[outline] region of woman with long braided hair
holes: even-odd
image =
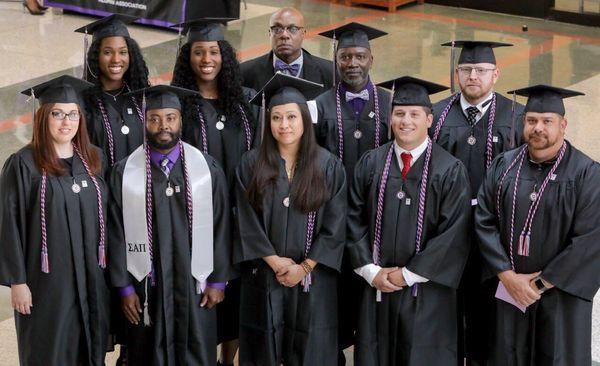
[[[148,70],[140,49],[136,41],[130,37],[126,25],[136,19],[122,15],[111,15],[80,28],[77,32],[85,33],[87,42],[87,34],[93,34],[92,42],[87,52],[84,64],[84,70],[85,79],[96,86],[85,93],[86,116],[88,123],[88,129],[92,143],[102,148],[111,166],[128,155],[143,143],[143,130],[141,110],[141,101],[134,97],[124,95],[129,92],[149,86],[148,75]]]
[[[199,95],[185,98],[183,112],[183,140],[216,159],[223,169],[226,175],[231,196],[233,197],[235,170],[243,154],[259,144],[260,139],[257,132],[258,107],[248,105],[248,100],[255,95],[255,91],[241,86],[241,75],[234,48],[225,40],[221,24],[209,19],[186,22],[181,25],[188,34],[187,42],[181,47],[174,70],[172,85],[199,91]],[[221,348],[220,364],[225,365],[232,365],[237,349],[237,343],[239,324],[239,280],[234,280],[227,285],[225,301],[218,306],[218,331]],[[233,240],[238,240],[237,230],[234,229]],[[235,208],[235,202],[232,198],[230,204]]]
[[[40,107],[34,114],[32,142],[8,158],[3,168],[0,183],[0,284],[10,286],[16,324],[20,364],[26,366],[41,365],[48,366],[104,365],[109,326],[109,287],[105,279],[107,259],[105,231],[106,186],[104,181],[102,152],[90,143],[80,105],[79,93],[91,84],[69,76],[62,76],[22,92],[40,100]]]
[[[259,104],[264,97],[266,111],[263,138],[260,148],[245,154],[237,170],[236,179],[236,198],[238,202],[240,242],[234,249],[234,262],[241,264],[240,347],[240,365],[337,365],[338,351],[337,284],[345,241],[346,180],[342,162],[333,155],[317,145],[305,95],[319,90],[321,85],[278,73],[271,80],[255,98]]]

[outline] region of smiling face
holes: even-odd
[[[126,41],[124,37],[108,37],[103,39],[100,44],[99,58],[100,80],[105,88],[106,89],[110,90],[121,85],[123,78],[129,67],[130,57]]]
[[[290,103],[272,107],[270,111],[270,125],[272,133],[279,146],[292,146],[300,143],[300,141],[304,132],[303,120],[299,106],[295,103]]]
[[[181,134],[181,115],[179,110],[172,108],[164,108],[160,109],[151,109],[147,111],[147,134],[148,142],[153,148],[162,152],[163,151],[172,149],[179,141]]]
[[[428,132],[428,128],[432,126],[433,117],[429,109],[421,106],[393,106],[391,119],[392,127],[395,139],[399,146],[406,150],[412,150],[420,145],[427,138]]]
[[[190,49],[190,65],[196,77],[196,79],[199,83],[204,82],[211,82],[215,80],[221,70],[222,64],[222,58],[220,48],[217,41],[203,42],[205,41],[193,43]]]
[[[80,119],[80,114],[78,105],[74,103],[55,103],[48,117],[48,130],[53,142],[58,145],[63,145],[72,141],[78,131]]]
[[[362,47],[350,47],[339,49],[336,54],[336,60],[339,74],[340,74],[343,81],[354,90],[360,89],[366,85],[373,62],[373,57],[369,49]]]
[[[488,63],[478,63],[476,64],[460,64],[456,71],[461,92],[471,104],[477,104],[491,92],[494,85],[497,82],[499,74],[499,70],[494,64]],[[471,73],[467,73],[461,70],[471,69]]]

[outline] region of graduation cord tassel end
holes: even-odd
[[[521,256],[529,256],[530,238],[531,237],[530,233],[528,233],[522,232],[519,238],[518,248],[517,250],[517,254]]]
[[[303,292],[308,292],[310,291],[310,287],[312,283],[312,277],[311,273],[308,273],[302,280]]]
[[[376,290],[376,302],[381,302],[382,300],[382,292],[380,290]]]
[[[49,266],[48,253],[46,248],[43,248],[41,252],[41,269],[43,273],[49,273]]]
[[[148,304],[148,285],[149,279],[147,276],[145,286],[145,292],[144,296],[145,296],[143,307],[143,320],[144,326],[149,326],[151,325],[151,321],[149,313]]]
[[[310,211],[307,216],[307,230],[305,248],[304,258],[307,259],[311,248],[314,234],[314,230],[316,218],[316,211]],[[309,264],[305,260],[300,264],[306,273],[305,277],[302,279],[301,283],[303,288],[303,292],[308,293],[312,284],[312,269]]]

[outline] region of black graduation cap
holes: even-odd
[[[204,42],[225,40],[223,25],[227,25],[227,22],[235,20],[237,18],[223,18],[207,17],[183,22],[171,26],[175,28],[180,28],[180,34],[188,34],[188,43],[191,43],[199,41],[204,41]]]
[[[405,76],[380,83],[377,85],[392,90],[393,94],[391,101],[392,105],[405,106],[422,106],[431,108],[432,104],[429,95],[434,94],[449,89],[448,87],[420,79],[408,76]]]
[[[306,95],[322,89],[323,85],[300,78],[284,74],[278,71],[249,102],[263,107],[263,101],[269,109],[275,106],[290,103],[306,104],[307,100]]]
[[[145,95],[146,103],[145,110],[156,109],[173,108],[181,111],[181,105],[180,98],[194,95],[198,95],[198,92],[187,89],[169,85],[158,85],[140,89],[124,94],[128,96],[139,95]]]
[[[507,93],[529,97],[525,108],[525,112],[547,113],[551,112],[564,116],[565,114],[563,99],[575,96],[586,95],[580,92],[556,87],[545,85],[537,85],[510,91]]]
[[[512,44],[499,42],[485,41],[469,41],[460,40],[456,41],[453,41],[441,44],[442,46],[457,47],[462,49],[459,57],[458,64],[469,63],[475,64],[478,63],[487,63],[496,64],[495,54],[494,56],[493,48],[510,46],[514,46]]]
[[[94,86],[94,84],[69,75],[63,75],[27,89],[21,92],[23,94],[34,97],[39,99],[40,104],[55,103],[75,103],[80,104],[80,93],[85,90]]]
[[[127,15],[119,14],[114,14],[95,21],[75,30],[77,32],[87,34],[93,34],[93,41],[114,36],[130,37],[127,27],[127,25],[140,18]]]
[[[370,45],[369,41],[388,34],[386,32],[354,22],[323,32],[319,33],[319,35],[338,41],[337,48],[362,47],[370,49]]]

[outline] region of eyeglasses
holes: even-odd
[[[472,71],[475,70],[477,76],[482,76],[488,73],[488,72],[496,70],[496,68],[492,68],[474,67],[462,66],[464,67],[456,67],[459,72],[459,73],[465,76],[467,76],[471,75]]]
[[[66,113],[60,110],[52,110],[51,113],[52,117],[57,120],[64,120],[67,116],[70,121],[78,121],[80,118],[80,113],[77,111],[72,111],[68,113]]]
[[[304,27],[292,26],[287,27],[277,26],[270,26],[270,31],[276,35],[280,35],[284,33],[283,32],[287,30],[289,34],[295,35],[300,31],[304,29]]]

